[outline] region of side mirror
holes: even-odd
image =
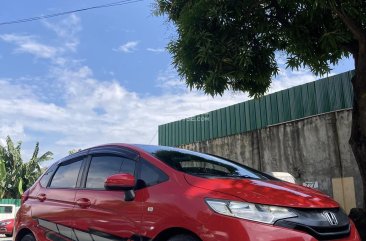
[[[135,178],[133,175],[125,173],[121,174],[116,174],[108,177],[105,182],[104,185],[107,190],[131,190],[135,187],[136,183]]]

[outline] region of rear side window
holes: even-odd
[[[162,171],[146,161],[142,159],[141,162],[141,168],[139,180],[141,182],[142,180],[142,186],[145,187],[154,185],[168,180],[168,176],[163,172]]]
[[[82,162],[82,159],[66,164],[61,164],[56,171],[55,175],[54,175],[50,185],[51,188],[75,188],[76,186],[78,176]]]
[[[52,176],[57,167],[57,165],[54,165],[50,167],[45,173],[42,177],[40,181],[41,186],[43,187],[47,187],[48,184],[50,179]]]
[[[135,168],[135,161],[125,158],[119,156],[105,155],[99,156],[94,156],[91,161],[87,177],[86,184],[86,188],[93,189],[104,189],[104,183],[107,177],[119,173],[128,173],[134,176]]]

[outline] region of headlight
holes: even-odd
[[[7,222],[0,222],[0,226],[4,226],[10,224],[12,222],[9,221],[5,221]]]
[[[239,218],[254,221],[270,224],[274,223],[278,220],[288,218],[297,217],[297,215],[286,208],[282,207],[272,206],[243,202],[223,200],[211,199],[206,199],[206,203],[216,212],[225,215]]]

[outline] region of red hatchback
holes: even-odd
[[[8,219],[4,220],[1,220],[0,223],[0,234],[2,234],[6,236],[7,237],[11,237],[13,233],[14,219]]]
[[[16,217],[14,236],[14,241],[133,241],[225,241],[274,240],[305,241],[326,240],[359,241],[360,239],[354,225],[337,203],[327,196],[312,189],[281,181],[266,174],[229,160],[219,157],[176,148],[157,146],[139,145],[111,144],[88,149],[67,157],[55,163],[45,173],[23,196],[22,205]]]

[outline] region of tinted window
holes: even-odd
[[[142,160],[141,167],[140,177],[139,179],[143,181],[143,186],[149,186],[157,184],[165,181],[168,180],[168,176],[160,170],[146,161],[144,160]]]
[[[47,187],[49,181],[57,167],[57,165],[54,165],[50,167],[45,173],[42,177],[40,181],[41,186],[46,187]]]
[[[186,150],[177,148],[159,146],[139,145],[138,146],[165,163],[175,169],[189,174],[207,177],[242,178],[265,179],[275,179],[266,174],[260,172],[235,162],[219,157],[201,153]]]
[[[11,214],[12,212],[12,206],[0,206],[0,213],[3,214]]]
[[[135,166],[136,162],[132,160],[128,159],[124,159],[124,161],[120,171],[120,173],[128,173],[132,175],[134,175],[135,170]]]
[[[119,173],[128,173],[134,175],[135,166],[135,162],[129,159],[117,156],[96,156],[92,158],[90,165],[86,183],[86,188],[95,188],[99,189],[104,188],[104,183],[107,177]]]
[[[61,164],[58,168],[54,176],[50,185],[50,187],[59,188],[75,188],[79,172],[82,163],[82,159],[74,162],[66,164]]]

